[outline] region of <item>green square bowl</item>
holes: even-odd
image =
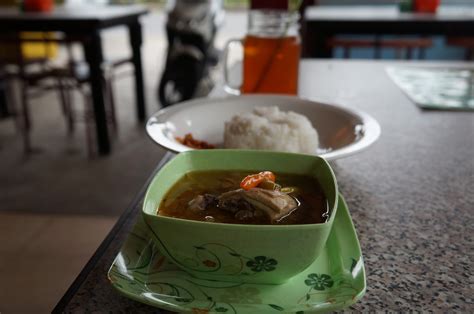
[[[152,232],[159,250],[175,264],[195,277],[214,280],[251,283],[281,284],[306,269],[319,255],[326,242],[336,214],[338,198],[337,182],[333,172],[326,160],[317,156],[254,150],[227,150],[197,150],[180,153],[159,171],[147,190],[143,207],[144,220]],[[327,198],[330,210],[330,216],[327,223],[296,225],[246,225],[203,222],[161,216],[157,214],[157,209],[168,190],[187,172],[204,170],[248,170],[252,172],[267,170],[280,173],[302,174],[312,176],[318,180]]]

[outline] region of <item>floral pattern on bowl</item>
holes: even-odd
[[[162,256],[152,240],[152,234],[140,217],[109,270],[108,277],[113,286],[125,296],[150,305],[172,311],[199,313],[267,313],[286,312],[305,313],[335,310],[350,306],[364,295],[366,287],[365,271],[359,243],[346,205],[341,196],[339,206],[332,230],[323,252],[314,263],[301,273],[284,284],[278,285],[263,285],[213,281],[195,278],[179,268]],[[258,256],[251,258],[245,258],[244,266],[251,272],[272,271],[279,264],[274,258],[263,256]],[[204,260],[202,262],[214,267],[214,260]]]

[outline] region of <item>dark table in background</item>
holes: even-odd
[[[130,42],[132,53],[132,61],[134,68],[137,112],[139,121],[145,121],[145,101],[141,54],[142,34],[141,25],[139,20],[140,16],[148,13],[146,7],[138,5],[79,5],[67,5],[63,6],[56,6],[52,12],[42,13],[22,12],[16,8],[9,8],[1,7],[0,12],[0,32],[43,31],[62,32],[68,37],[81,42],[84,48],[85,57],[90,69],[90,80],[97,133],[98,152],[104,156],[112,151],[107,127],[103,93],[101,68],[103,61],[102,43],[100,31],[104,29],[117,26],[125,26],[129,29]]]
[[[367,295],[351,309],[357,311],[399,311],[418,310],[440,312],[460,311],[469,313],[473,310],[472,289],[474,246],[474,113],[421,110],[406,97],[386,75],[384,66],[398,64],[393,62],[318,61],[303,61],[300,79],[300,95],[307,98],[332,103],[339,103],[365,111],[379,121],[382,129],[381,138],[368,150],[347,158],[332,162],[340,190],[346,199],[360,240],[367,274]],[[106,274],[118,251],[141,212],[142,201],[148,181],[57,306],[55,312],[89,313],[94,312],[157,312],[157,309],[130,300],[118,294],[108,282]],[[167,154],[158,167],[158,169],[173,155]],[[468,67],[467,63],[461,63],[457,66]]]
[[[403,13],[399,12],[398,6],[382,5],[380,6],[310,6],[306,8],[305,13],[303,38],[304,52],[306,57],[327,58],[332,57],[332,49],[326,45],[327,39],[337,35],[346,34],[369,35],[420,35],[433,36],[437,35],[454,36],[474,36],[474,6],[439,6],[437,14],[415,13]]]

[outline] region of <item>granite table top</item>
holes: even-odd
[[[306,98],[353,107],[371,114],[381,124],[382,137],[369,149],[356,155],[332,162],[341,192],[346,199],[359,236],[367,273],[367,293],[350,311],[415,311],[474,312],[474,276],[473,272],[474,246],[474,115],[470,112],[426,111],[417,107],[398,89],[385,72],[387,65],[396,66],[398,62],[303,60],[300,76],[300,95]],[[107,271],[140,212],[144,189],[137,197],[55,309],[55,312],[84,313],[97,312],[159,312],[158,309],[130,300],[118,294],[107,281]],[[465,63],[438,63],[437,66],[473,67]],[[428,63],[417,62],[410,64],[432,66]],[[166,154],[163,163],[171,156]]]

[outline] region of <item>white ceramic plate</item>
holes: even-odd
[[[193,149],[179,143],[174,137],[178,136],[182,137],[187,133],[192,133],[194,138],[219,146],[223,144],[224,126],[225,121],[229,121],[235,114],[251,111],[254,107],[271,106],[277,106],[283,111],[293,111],[305,115],[311,122],[318,132],[320,147],[313,154],[322,156],[328,160],[332,160],[351,155],[359,152],[368,147],[376,141],[380,134],[380,127],[377,121],[367,114],[353,109],[311,101],[292,96],[270,95],[251,95],[222,98],[204,98],[188,101],[160,110],[149,119],[146,126],[147,133],[156,143],[173,152],[181,152]]]

